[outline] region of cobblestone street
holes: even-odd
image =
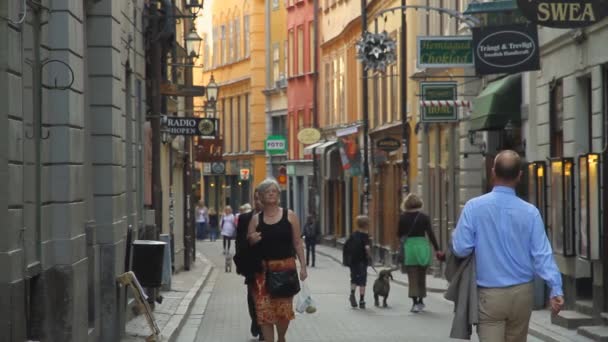
[[[373,296],[371,290],[374,277],[368,279],[369,288],[367,294],[368,310],[351,309],[348,305],[348,270],[329,258],[317,254],[317,268],[310,268],[308,282],[318,307],[318,313],[297,315],[288,332],[288,341],[307,342],[342,342],[377,341],[381,342],[410,341],[447,341],[452,317],[451,310],[452,304],[442,298],[440,294],[430,293],[426,301],[427,311],[420,314],[409,313],[410,302],[407,296],[407,288],[393,283],[387,309],[373,307]],[[194,339],[200,342],[217,341],[234,342],[254,340],[249,333],[249,319],[247,311],[245,289],[242,278],[234,273],[225,273],[223,268],[224,258],[221,252],[221,243],[198,243],[200,252],[216,265],[217,279],[203,315],[202,322]],[[191,341],[193,337],[182,334],[177,341]],[[530,336],[529,341],[540,341]],[[478,341],[474,335],[473,341]]]

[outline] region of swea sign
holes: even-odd
[[[593,25],[608,16],[608,0],[517,0],[518,7],[524,16],[531,21],[539,25],[556,28],[579,28]]]
[[[505,73],[514,73],[526,71],[540,70],[540,59],[538,45],[538,34],[536,25],[510,25],[506,26],[475,28],[473,30],[473,40],[475,48],[475,68],[478,75],[483,75]]]

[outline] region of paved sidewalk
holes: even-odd
[[[172,280],[172,287],[170,291],[160,291],[164,301],[160,304],[156,303],[153,313],[155,319],[158,326],[161,331],[161,341],[174,341],[180,329],[185,324],[185,319],[201,289],[210,275],[213,269],[211,263],[201,254],[197,252],[197,262],[195,262],[189,271],[183,271],[173,275]],[[144,315],[140,314],[129,321],[126,326],[126,335],[121,342],[144,341],[146,337],[150,336],[152,332]]]

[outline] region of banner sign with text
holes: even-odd
[[[353,134],[345,135],[339,137],[338,140],[339,151],[343,169],[346,173],[352,177],[362,175],[362,156],[360,147],[359,142],[359,136],[358,132]]]
[[[473,39],[475,50],[475,68],[478,75],[482,75],[506,73],[511,74],[526,71],[540,70],[540,59],[538,43],[538,36],[537,25],[513,25],[493,27],[473,28]]]
[[[181,117],[173,116],[162,116],[161,123],[161,127],[168,133],[172,135],[198,136],[204,139],[215,139],[219,128],[219,120],[214,118]]]
[[[472,67],[474,62],[473,57],[473,45],[471,36],[456,36],[436,37],[419,36],[417,40],[417,49],[418,53],[417,64],[419,69],[426,68],[438,68],[461,67]]]
[[[542,26],[557,28],[578,28],[590,26],[600,21],[604,18],[608,16],[608,0],[517,0],[518,7],[524,16],[532,22]]]
[[[456,100],[457,96],[457,82],[420,82],[420,91],[421,89],[422,100],[427,101]],[[421,122],[454,122],[458,120],[457,106],[443,105],[437,105],[439,106],[421,107]]]

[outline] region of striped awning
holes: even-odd
[[[462,100],[421,100],[419,104],[423,107],[461,107],[470,108],[471,104],[471,102],[470,101]]]

